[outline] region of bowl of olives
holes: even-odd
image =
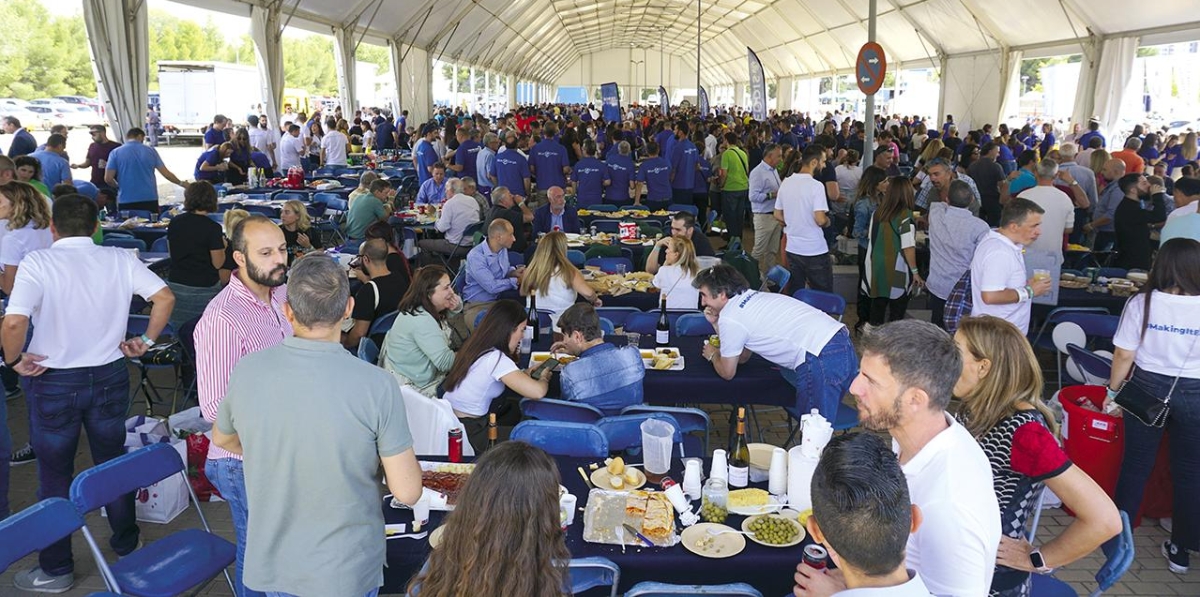
[[[806,534],[803,528],[796,520],[776,514],[767,514],[745,518],[740,528],[749,534],[750,539],[762,545],[773,547],[789,547],[799,544],[804,538]]]

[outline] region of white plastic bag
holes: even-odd
[[[135,496],[136,520],[143,522],[165,524],[170,522],[187,508],[189,499],[188,482],[183,474],[175,474],[150,485],[137,490]],[[187,450],[185,441],[175,438],[168,428],[167,422],[138,415],[127,420],[125,447],[128,452],[133,452],[144,447],[159,443],[169,443],[178,453],[182,462],[187,463]]]

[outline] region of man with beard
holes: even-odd
[[[287,244],[281,229],[268,218],[257,214],[245,219],[234,228],[231,243],[236,270],[229,283],[209,304],[196,325],[194,336],[197,358],[197,381],[199,400],[205,419],[215,421],[220,406],[226,395],[230,374],[239,360],[247,354],[278,345],[293,335],[293,329],[282,309],[286,301]],[[209,448],[205,473],[230,506],[237,542],[237,595],[242,597],[258,594],[245,589],[242,580],[245,550],[248,509],[241,456],[222,449],[214,443]]]
[[[1000,516],[988,458],[970,433],[945,412],[964,363],[953,339],[931,323],[908,319],[869,329],[859,341],[861,356],[860,372],[849,388],[858,400],[860,424],[872,431],[889,433],[907,481],[912,503],[920,508],[924,520],[907,542],[907,566],[918,572],[934,595],[981,596],[988,595],[1001,536]],[[828,595],[840,590],[839,575],[812,576],[822,586],[806,585],[810,595]]]

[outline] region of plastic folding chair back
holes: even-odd
[[[681,426],[672,415],[660,412],[650,412],[648,413],[622,414],[603,418],[596,425],[608,439],[609,447],[611,451],[621,451],[631,448],[640,448],[642,444],[642,436],[640,426],[645,420],[654,419],[669,423],[675,430],[671,441],[678,446],[683,442]]]
[[[604,273],[609,274],[617,273],[620,266],[624,266],[625,272],[629,273],[634,271],[632,262],[628,258],[622,257],[601,257],[589,259],[585,262],[585,266],[592,266],[599,267]]]
[[[1085,314],[1104,315],[1109,315],[1107,309],[1100,307],[1060,307],[1052,310],[1048,315],[1030,341],[1035,350],[1039,348],[1052,351],[1056,350],[1051,335],[1046,333],[1047,329],[1052,330],[1054,326],[1065,321],[1074,321],[1079,324],[1079,318]]]
[[[273,194],[271,198],[276,201],[292,200],[309,201],[311,197],[311,194],[297,191],[278,191]]]
[[[630,315],[634,313],[641,313],[640,310],[634,307],[611,307],[603,306],[595,309],[598,315],[611,321],[616,326],[623,326]]]
[[[684,204],[672,203],[667,206],[666,210],[673,212],[677,212],[681,211],[690,213],[694,217],[698,217],[699,211],[697,206],[689,204]]]
[[[788,269],[780,265],[774,265],[767,273],[765,281],[775,285],[778,292],[784,292],[790,279],[791,274]]]
[[[615,326],[613,322],[605,317],[599,317],[599,322],[602,333],[606,335],[615,333]]]
[[[570,585],[569,589],[572,594],[579,594],[590,589],[601,587],[610,587],[610,597],[616,597],[620,576],[620,569],[615,563],[604,557],[573,558],[568,565],[568,572]]]
[[[526,420],[514,427],[510,435],[510,439],[525,442],[543,449],[551,455],[582,458],[603,458],[608,456],[609,452],[608,440],[603,433],[595,424]]]
[[[269,218],[279,217],[280,209],[270,205],[247,205],[243,207],[249,213],[254,214],[263,215]]]
[[[1095,576],[1097,588],[1089,593],[1089,597],[1098,597],[1117,583],[1129,569],[1135,556],[1135,548],[1128,514],[1124,511],[1120,511],[1123,526],[1120,534],[1105,545],[1110,551],[1105,562]],[[1058,597],[1075,596],[1078,594],[1067,583],[1051,575],[1040,575],[1034,574],[1032,578],[1031,597]]]
[[[804,288],[793,292],[793,297],[832,316],[836,316],[839,321],[841,321],[846,307],[846,302],[844,298],[837,294]]]
[[[708,454],[708,450],[710,438],[711,420],[708,413],[698,408],[689,407],[660,406],[644,404],[628,406],[622,410],[620,414],[664,413],[672,416],[678,424],[678,429],[684,436],[684,441],[688,454]],[[698,433],[702,433],[702,443],[695,445],[691,444],[688,440]]]
[[[656,312],[639,312],[632,313],[625,319],[624,328],[626,332],[634,332],[642,334],[650,334],[655,333],[659,314]],[[681,311],[676,311],[668,310],[668,319],[673,329],[677,321],[684,315],[699,313],[695,310]]]
[[[515,267],[520,266],[525,264],[524,254],[510,249],[507,250],[510,266]]]
[[[101,244],[107,247],[117,247],[131,249],[137,249],[143,252],[147,251],[147,245],[143,240],[131,237],[117,236],[111,236],[106,234]]]
[[[478,328],[478,327],[486,315],[489,309],[483,309],[479,311],[472,325],[474,328]]]
[[[709,336],[715,333],[715,331],[704,315],[695,313],[687,313],[679,317],[675,324],[676,332],[679,336]]]
[[[1087,375],[1099,379],[1108,380],[1111,376],[1112,361],[1100,355],[1074,344],[1068,344],[1066,348],[1068,354],[1074,363],[1080,367]]]
[[[379,348],[370,337],[363,337],[360,340],[357,352],[357,356],[362,360],[373,365],[377,364],[379,355]]]
[[[617,211],[619,208],[619,206],[611,204],[597,204],[589,207],[587,209],[594,212],[603,212],[608,213]]]
[[[596,228],[597,232],[603,232],[612,234],[619,233],[620,226],[619,228],[620,221],[613,219],[596,219],[591,222],[591,226]]]
[[[163,236],[153,241],[150,251],[154,253],[169,253],[169,245],[167,236]]]
[[[327,211],[332,211],[338,213],[348,211],[348,201],[340,196],[335,194],[320,194],[327,196],[321,199],[325,202]]]
[[[0,522],[0,572],[5,570],[28,555],[42,549],[82,528],[85,522],[72,503],[64,498],[55,497],[43,500],[19,512]]]
[[[368,336],[373,336],[379,334],[386,334],[393,326],[398,316],[398,311],[394,311],[385,314],[376,319],[371,325],[368,332]]]
[[[567,254],[568,259],[576,268],[583,268],[587,260],[585,254],[581,251],[573,249],[568,249]]]
[[[132,210],[118,210],[122,213],[127,213],[131,217],[135,217],[142,218],[148,220],[151,214],[150,210],[143,210],[136,209]]]
[[[586,403],[546,398],[535,400],[525,398],[520,401],[520,408],[522,413],[527,419],[578,423],[594,424],[604,418],[602,411]]]
[[[461,297],[464,291],[466,282],[466,269],[464,268],[453,276],[452,281],[452,287],[457,294]]]
[[[655,582],[640,582],[625,593],[625,597],[673,597],[695,595],[706,595],[710,597],[763,597],[761,593],[750,585],[745,583],[735,583],[719,585],[678,585]]]
[[[82,530],[110,591],[137,597],[167,597],[182,593],[223,572],[232,591],[233,584],[226,568],[235,561],[236,546],[211,532],[201,509],[196,507],[204,529],[187,529],[173,533],[136,550],[112,564],[108,564],[86,524]],[[169,444],[155,444],[109,461],[80,473],[73,482],[70,491],[71,500],[81,514],[92,512],[126,494],[176,474],[185,475],[186,468],[178,453]],[[185,480],[192,502],[197,503],[196,496]]]

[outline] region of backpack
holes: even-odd
[[[952,335],[956,332],[958,324],[962,318],[970,315],[973,308],[973,299],[971,279],[971,273],[969,269],[960,277],[947,297],[944,309],[943,324],[946,331]]]
[[[721,257],[723,262],[733,267],[745,277],[749,284],[750,289],[760,288],[762,284],[758,261],[743,250],[740,241],[733,241],[727,248]]]

